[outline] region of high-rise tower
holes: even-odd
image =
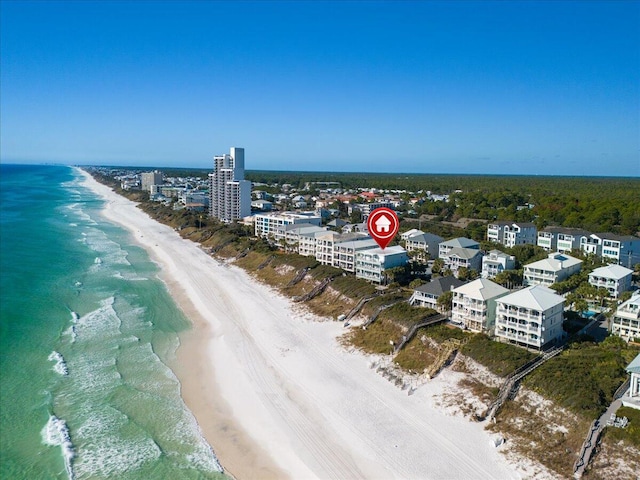
[[[210,215],[224,222],[230,222],[251,215],[251,182],[244,179],[244,148],[231,147],[230,154],[218,155],[214,156],[214,172],[209,174],[210,186]]]

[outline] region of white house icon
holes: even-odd
[[[389,228],[391,224],[391,222],[386,215],[381,215],[380,218],[375,221],[376,230],[382,233],[389,232]]]

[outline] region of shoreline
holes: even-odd
[[[370,358],[358,352],[348,352],[338,344],[337,337],[344,332],[342,325],[293,310],[291,302],[237,267],[223,266],[192,242],[182,238],[169,227],[153,220],[132,202],[99,183],[85,171],[79,170],[86,179],[84,184],[106,201],[103,212],[106,218],[126,228],[159,266],[159,275],[175,300],[193,326],[182,338],[174,370],[181,383],[181,394],[226,472],[239,478],[521,478],[513,466],[491,444],[490,435],[482,426],[466,419],[447,415],[436,406],[434,400],[446,386],[446,379],[438,378],[420,387],[411,397],[372,371]]]

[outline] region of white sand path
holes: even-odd
[[[282,472],[295,479],[317,478],[488,479],[520,478],[518,474],[492,445],[490,436],[481,425],[459,417],[449,416],[433,405],[433,395],[440,387],[437,382],[427,383],[410,396],[371,370],[366,356],[345,351],[336,339],[344,331],[341,323],[312,321],[294,310],[289,300],[251,278],[245,271],[232,266],[224,266],[201,250],[195,243],[183,239],[170,228],[151,219],[132,202],[116,194],[84,173],[87,186],[107,200],[104,216],[128,229],[159,265],[164,279],[169,278],[181,287],[192,306],[210,326],[211,337],[206,349],[215,378],[199,378],[203,389],[213,389],[223,398],[232,423],[245,432],[255,445],[259,446]],[[231,472],[239,478],[253,478],[251,466],[236,463]],[[226,441],[224,431],[205,432],[213,447]],[[207,425],[208,409],[202,408],[193,412],[201,426]],[[225,457],[219,459],[225,467]]]

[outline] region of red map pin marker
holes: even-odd
[[[381,249],[384,249],[391,241],[397,233],[399,228],[399,221],[396,213],[390,209],[383,206],[372,211],[368,218],[367,225],[370,236],[377,242]]]

